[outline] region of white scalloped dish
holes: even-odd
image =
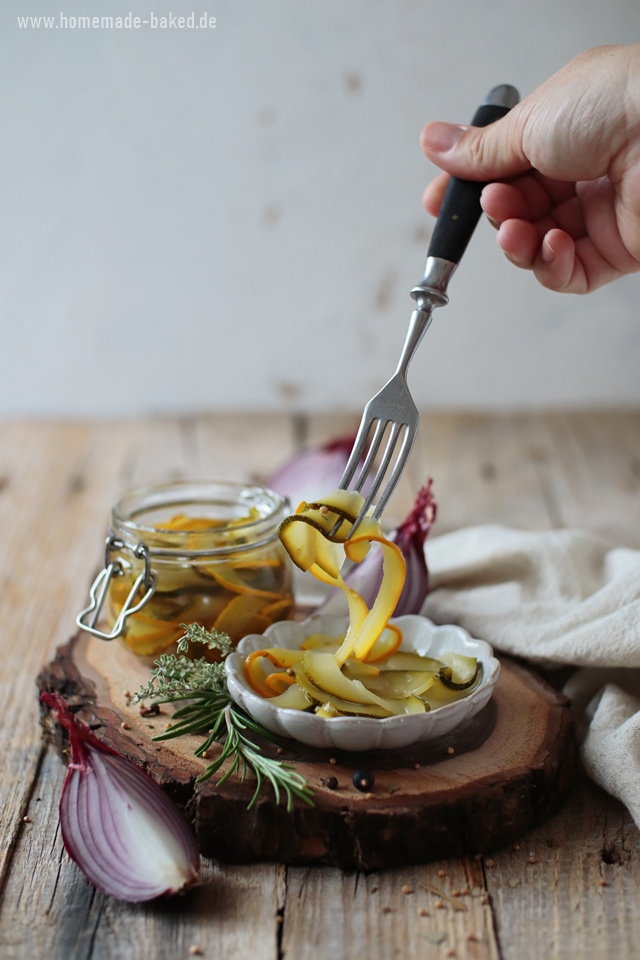
[[[228,687],[233,700],[251,716],[270,731],[314,747],[356,751],[380,749],[397,749],[444,735],[480,711],[490,699],[500,671],[500,665],[488,643],[471,637],[464,629],[453,625],[437,626],[424,617],[412,615],[395,618],[390,621],[402,630],[403,640],[399,649],[437,658],[448,651],[479,659],[480,677],[467,696],[424,713],[406,714],[380,719],[354,716],[324,717],[309,712],[284,708],[273,704],[252,689],[245,678],[243,663],[249,653],[267,647],[297,649],[307,636],[319,632],[334,636],[345,632],[347,624],[344,617],[317,615],[302,622],[284,621],[275,623],[261,635],[251,634],[241,640],[236,651],[225,660]]]

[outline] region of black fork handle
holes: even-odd
[[[485,182],[463,180],[455,177],[450,177],[428,250],[428,256],[458,264],[462,257],[481,215],[480,196]],[[519,99],[518,91],[510,85],[501,85],[492,89],[476,112],[471,122],[472,126],[485,127],[506,115]]]

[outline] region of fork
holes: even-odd
[[[389,431],[383,454],[352,529],[353,533],[374,503],[373,518],[380,517],[404,470],[414,445],[419,423],[419,413],[410,393],[406,377],[409,365],[431,321],[433,309],[448,304],[447,287],[473,233],[481,214],[480,196],[484,183],[451,177],[447,187],[429,246],[424,274],[420,283],[410,293],[416,302],[396,371],[390,380],[366,405],[350,457],[338,487],[361,492],[370,476],[385,434]],[[474,115],[471,125],[480,127],[485,126],[504,116],[519,100],[518,90],[509,85],[500,85],[492,89]],[[376,502],[376,496],[389,469],[400,438],[399,450],[386,483]],[[367,451],[367,443],[373,429],[373,433]]]

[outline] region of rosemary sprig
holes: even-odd
[[[222,743],[222,752],[196,780],[202,782],[210,778],[229,760],[229,766],[217,784],[222,784],[235,772],[239,772],[243,781],[250,769],[256,779],[256,788],[248,807],[253,806],[265,782],[271,783],[278,804],[282,792],[286,798],[287,810],[292,811],[294,796],[313,806],[312,791],[302,776],[288,764],[265,756],[248,734],[252,733],[275,743],[283,742],[234,704],[228,692],[223,662],[211,663],[204,658],[190,659],[183,655],[194,645],[200,644],[220,652],[223,660],[233,648],[229,637],[215,630],[208,631],[198,624],[183,625],[185,634],[178,643],[178,655],[162,654],[156,662],[149,683],[133,696],[133,704],[149,699],[155,704],[189,701],[174,712],[171,727],[161,734],[154,737],[153,741],[161,741],[208,730],[208,735],[194,751],[196,756],[203,756],[215,741]]]

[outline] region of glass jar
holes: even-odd
[[[208,629],[215,628],[228,634],[235,643],[248,633],[261,633],[273,622],[292,617],[293,601],[291,563],[278,537],[278,527],[288,511],[288,502],[276,493],[257,485],[228,482],[182,482],[141,488],[122,497],[113,508],[111,531],[105,546],[105,565],[90,590],[91,603],[78,615],[77,625],[103,639],[120,638],[133,653],[153,657],[170,649],[185,632],[181,625],[196,622]]]

